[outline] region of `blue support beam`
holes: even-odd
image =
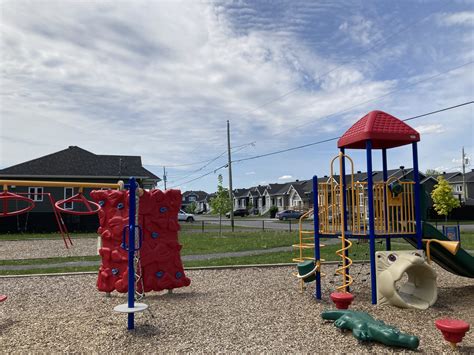
[[[347,186],[345,176],[346,176],[345,165],[345,159],[344,155],[345,153],[345,149],[341,147],[340,152],[343,154],[341,158],[342,162],[341,166],[342,166],[341,172],[340,173],[342,177],[342,184],[341,191],[343,199],[342,213],[344,224],[345,231],[349,230],[348,229],[347,224],[347,199],[346,192]],[[348,259],[349,257],[349,253],[348,249],[344,249],[344,254]],[[348,268],[346,268],[346,273],[348,276],[350,271],[348,266]],[[346,240],[345,243],[344,247],[347,247],[349,243]],[[347,292],[350,292],[350,288],[348,286],[347,288]]]
[[[319,226],[318,193],[318,185],[317,176],[315,175],[312,180],[313,192],[313,211],[314,233],[314,255],[316,262],[320,261],[320,245]],[[319,269],[316,273],[315,298],[321,301],[321,274]]]
[[[129,181],[129,229],[128,252],[128,308],[134,308],[135,296],[135,274],[134,265],[135,243],[135,233],[136,225],[135,227],[136,205],[136,181],[134,177],[131,177]],[[134,330],[134,313],[130,312],[128,315],[128,330]]]
[[[416,234],[417,248],[422,249],[422,232],[421,209],[421,202],[420,185],[419,170],[418,163],[417,142],[412,143],[413,160],[413,164],[414,180],[415,184],[414,188],[415,202],[415,212],[416,230]]]
[[[366,143],[367,172],[368,176],[368,208],[369,227],[370,249],[371,273],[371,282],[372,300],[372,304],[377,304],[376,283],[375,253],[375,233],[374,212],[373,189],[372,162],[372,144],[371,140],[367,140]]]

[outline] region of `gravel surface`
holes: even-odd
[[[81,238],[73,239],[73,246],[68,249],[66,248],[64,243],[60,236],[56,239],[52,239],[40,240],[36,239],[32,240],[10,241],[0,241],[0,260],[24,259],[57,257],[78,256],[84,256],[97,255],[97,238]]]
[[[126,331],[126,316],[114,313],[113,307],[126,301],[126,295],[113,293],[110,299],[96,291],[94,275],[16,278],[0,279],[0,291],[10,297],[0,308],[0,352],[89,352],[148,353],[191,352],[212,353],[219,352],[328,353],[385,353],[407,351],[386,347],[377,343],[361,344],[348,332],[342,333],[331,324],[321,321],[320,312],[333,306],[328,300],[328,289],[324,294],[326,301],[318,302],[312,298],[313,286],[300,295],[291,267],[257,268],[186,271],[192,282],[190,287],[176,290],[171,294],[149,293],[144,302],[150,306],[155,318],[147,312],[136,315],[136,331]],[[355,285],[354,292],[356,299],[352,309],[368,311],[376,318],[397,326],[401,331],[420,336],[419,353],[452,352],[432,322],[439,317],[461,318],[474,325],[474,280],[455,276],[439,269],[439,299],[435,306],[426,311],[402,310],[388,306],[379,307],[370,305],[370,288],[367,283]],[[460,352],[474,353],[474,330],[464,337]],[[332,266],[325,266],[325,270],[330,276]],[[368,270],[364,268],[359,275],[365,275]],[[333,278],[326,277],[325,283]]]

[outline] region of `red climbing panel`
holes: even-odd
[[[190,285],[190,279],[185,276],[180,254],[181,246],[178,242],[178,236],[179,226],[177,216],[181,202],[181,194],[179,190],[154,190],[145,191],[139,202],[139,223],[143,231],[143,243],[140,250],[141,266],[141,274],[143,279],[145,292],[182,287]],[[99,271],[97,286],[99,291],[108,292],[116,290],[123,293],[127,292],[128,286],[128,253],[121,246],[124,227],[128,225],[128,191],[108,190],[91,191],[91,197],[102,207],[99,213],[100,226],[98,232],[101,237],[102,245],[99,251],[102,261]]]

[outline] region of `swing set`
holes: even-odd
[[[115,183],[96,183],[74,182],[38,181],[10,180],[0,180],[0,185],[3,185],[3,190],[0,194],[0,217],[9,217],[22,215],[26,213],[25,230],[28,219],[29,212],[35,208],[36,204],[34,198],[37,196],[46,196],[51,204],[56,223],[66,248],[73,245],[66,225],[62,217],[61,213],[79,216],[96,214],[101,208],[98,204],[86,198],[83,192],[85,188],[97,188],[118,189],[123,188],[123,182]],[[14,193],[7,190],[13,186],[34,187],[40,186],[43,187],[64,187],[79,188],[78,193],[68,198],[56,201],[51,193],[43,192],[26,192]],[[75,210],[65,207],[69,204],[77,203],[84,206],[83,210]],[[26,207],[18,207],[18,203],[27,203]]]

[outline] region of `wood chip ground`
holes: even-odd
[[[350,332],[341,333],[332,323],[322,322],[320,312],[333,306],[328,299],[330,289],[334,287],[332,276],[325,277],[324,301],[318,302],[313,298],[314,286],[310,286],[303,294],[299,294],[292,267],[259,268],[186,271],[193,283],[190,287],[176,290],[171,294],[148,293],[144,301],[149,305],[154,317],[147,312],[136,315],[136,331],[126,331],[126,315],[114,313],[113,307],[126,301],[126,295],[114,293],[109,299],[95,289],[96,275],[14,278],[0,279],[0,292],[8,295],[8,300],[0,305],[0,352],[6,353],[44,352],[123,353],[263,353],[376,353],[409,352],[403,349],[391,348],[375,343],[359,343]],[[451,353],[450,348],[434,325],[436,319],[446,317],[463,319],[474,327],[474,280],[458,277],[437,268],[439,281],[439,298],[435,306],[425,311],[400,309],[388,306],[374,306],[370,304],[370,283],[360,281],[366,278],[368,265],[359,270],[354,292],[356,298],[352,309],[366,311],[389,324],[397,326],[400,330],[420,337],[419,353]],[[466,336],[458,351],[465,353],[474,353],[474,328]],[[325,271],[332,275],[331,265]]]

